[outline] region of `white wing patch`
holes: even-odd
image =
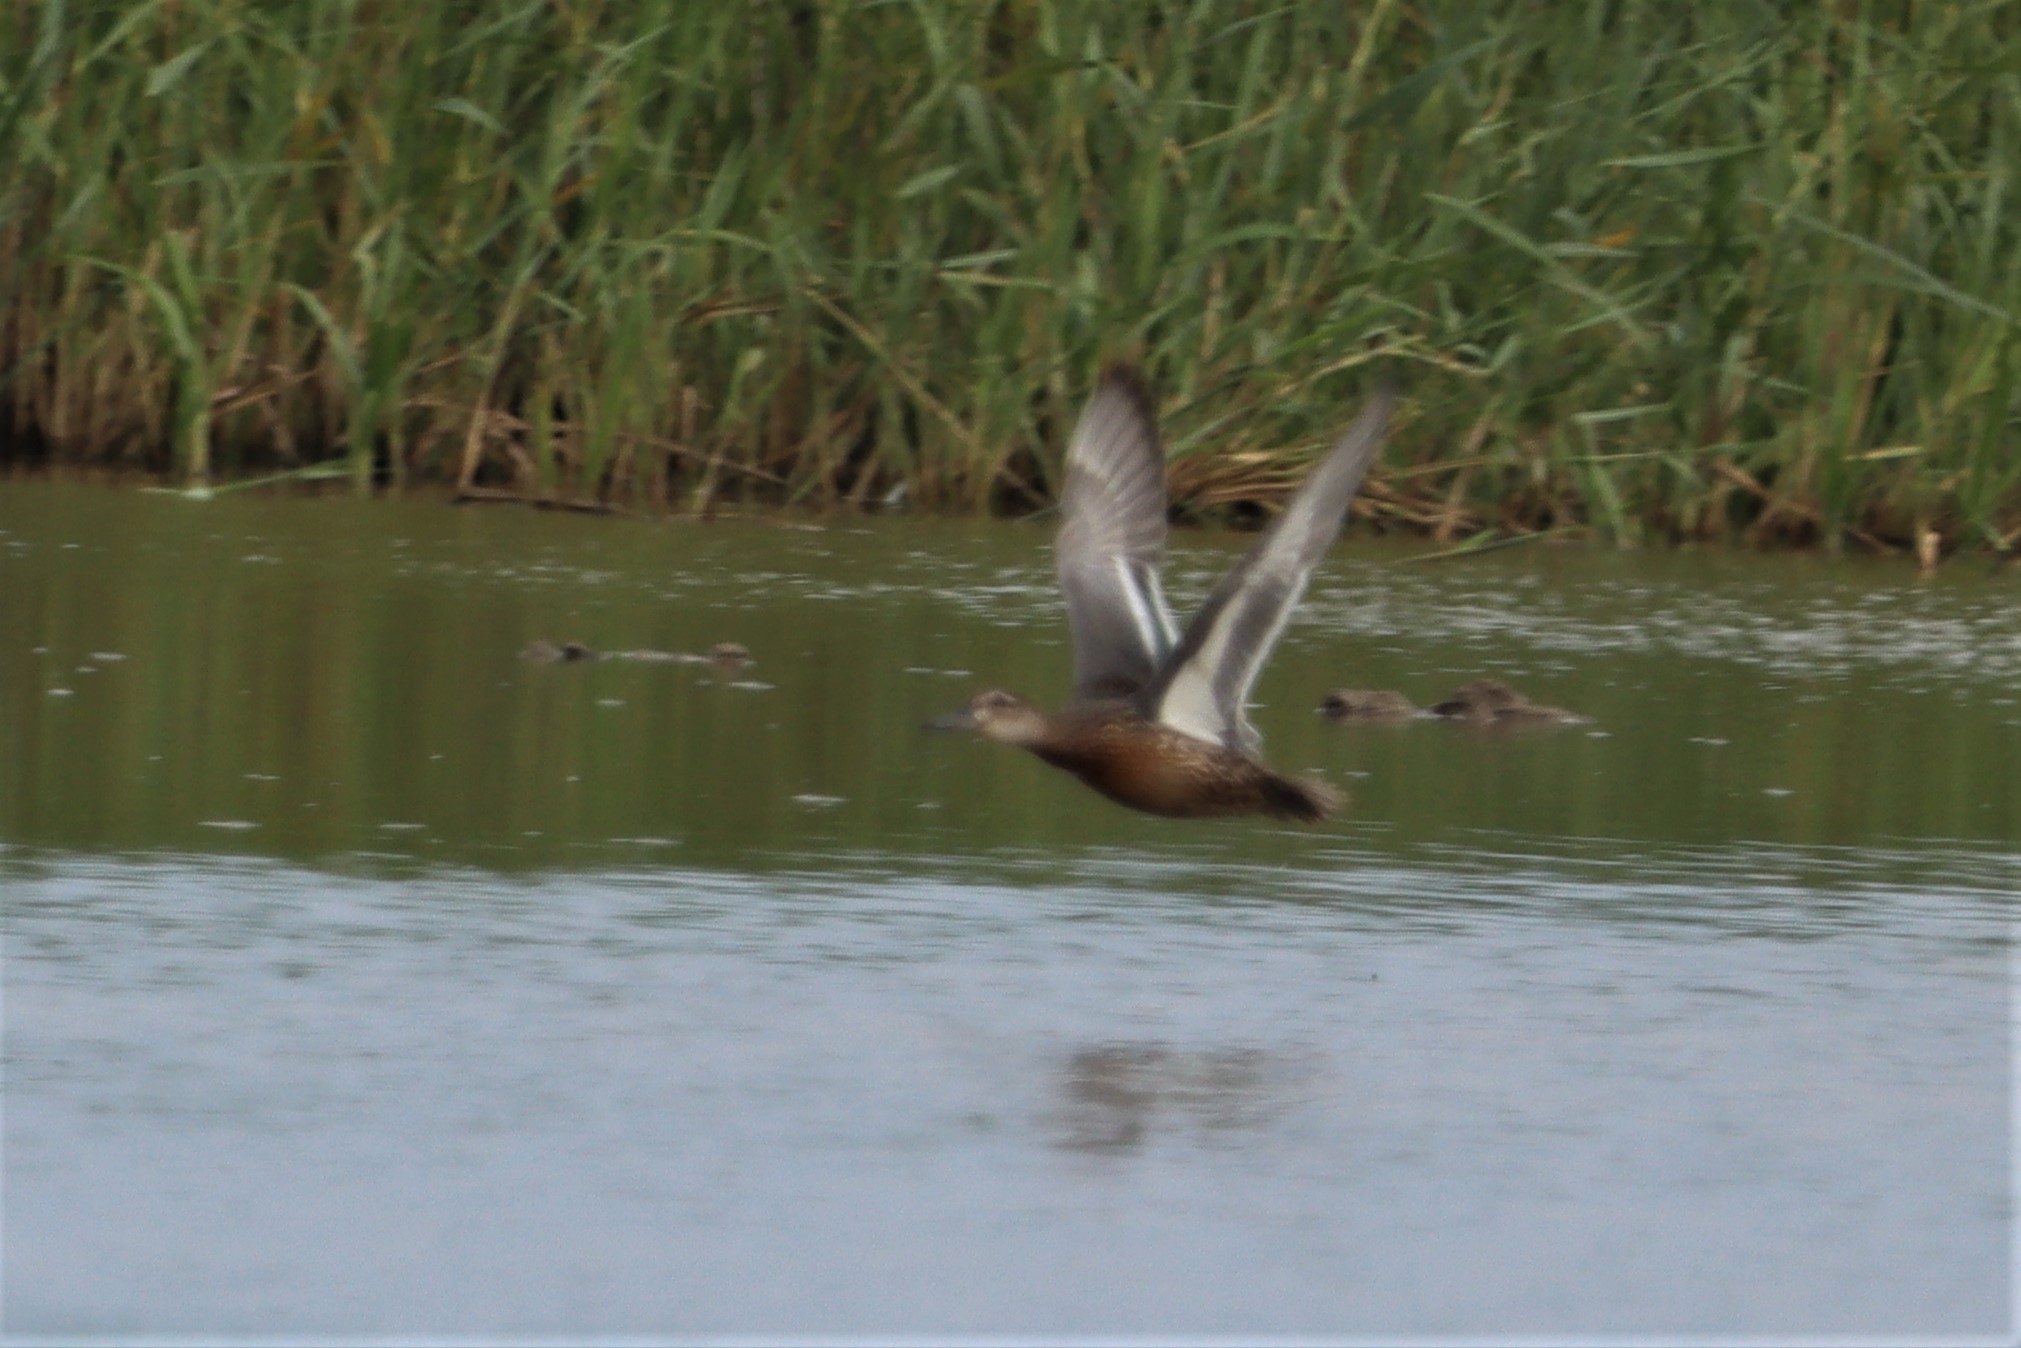
[[[1130,596],[1132,618],[1143,637],[1145,648],[1154,653],[1154,663],[1163,661],[1177,645],[1179,637],[1175,621],[1163,594],[1159,577],[1154,567],[1132,566],[1126,559],[1118,558],[1116,563],[1124,572],[1124,583]]]
[[[1214,613],[1196,651],[1172,675],[1155,710],[1156,720],[1192,737],[1256,753],[1262,740],[1245,715],[1246,699],[1305,588],[1304,574],[1285,575],[1252,574],[1241,593]]]

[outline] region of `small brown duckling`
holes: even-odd
[[[1420,710],[1403,695],[1392,690],[1342,689],[1334,689],[1325,696],[1319,708],[1320,712],[1331,719],[1387,722],[1411,719],[1421,715]]]
[[[597,653],[582,643],[571,641],[558,645],[545,639],[538,639],[521,651],[521,658],[536,662],[551,663],[589,661],[597,658]]]
[[[706,660],[719,669],[727,671],[739,670],[753,662],[749,649],[735,641],[720,641],[711,646],[705,654]]]
[[[596,660],[644,663],[709,664],[722,673],[737,672],[753,662],[747,648],[736,642],[718,642],[702,654],[646,648],[598,652],[579,642],[556,644],[543,639],[535,641],[522,651],[522,658],[538,662],[551,663]]]
[[[1589,722],[1590,718],[1559,708],[1535,703],[1506,684],[1496,680],[1483,678],[1466,684],[1429,709],[1433,715],[1481,726],[1568,724]]]
[[[717,673],[729,674],[738,672],[752,663],[752,658],[747,648],[736,642],[718,642],[701,654],[658,650],[638,650],[613,653],[611,657],[637,661],[691,665],[709,665]]]

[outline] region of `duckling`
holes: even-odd
[[[1535,703],[1506,684],[1494,679],[1483,678],[1469,682],[1429,709],[1433,715],[1474,725],[1562,724],[1589,723],[1591,718],[1559,708]]]
[[[742,644],[732,641],[720,641],[711,646],[705,653],[703,658],[719,670],[725,672],[735,672],[752,663],[753,658],[749,650]]]
[[[1401,693],[1390,690],[1342,689],[1333,690],[1326,694],[1319,707],[1320,712],[1331,719],[1385,722],[1401,721],[1418,717],[1425,714]]]
[[[521,658],[543,663],[577,662],[598,659],[598,654],[594,650],[579,642],[568,642],[558,645],[545,639],[538,639],[526,647],[521,653]]]

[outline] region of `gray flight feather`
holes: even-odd
[[[1338,535],[1348,506],[1381,444],[1398,396],[1394,387],[1386,384],[1262,536],[1256,546],[1221,579],[1139,699],[1147,715],[1184,733],[1253,754],[1261,742],[1243,711],[1252,687],[1317,564]]]
[[[1165,464],[1150,397],[1140,376],[1126,365],[1108,369],[1077,423],[1069,449],[1055,556],[1074,649],[1074,700],[1131,696],[1148,686],[1177,643],[1177,632],[1157,578],[1166,536]]]

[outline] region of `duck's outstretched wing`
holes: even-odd
[[[1311,571],[1340,532],[1347,508],[1381,444],[1398,395],[1387,383],[1308,479],[1250,552],[1225,574],[1187,627],[1176,649],[1148,686],[1141,701],[1147,715],[1186,734],[1254,754],[1260,741],[1244,712],[1249,692],[1307,584]]]
[[[1133,368],[1118,365],[1107,370],[1077,423],[1069,448],[1056,552],[1059,580],[1066,604],[1074,649],[1074,700],[1135,695],[1148,686],[1177,643],[1177,630],[1161,590],[1158,572],[1167,531],[1164,457],[1156,429],[1154,408],[1143,380]]]

